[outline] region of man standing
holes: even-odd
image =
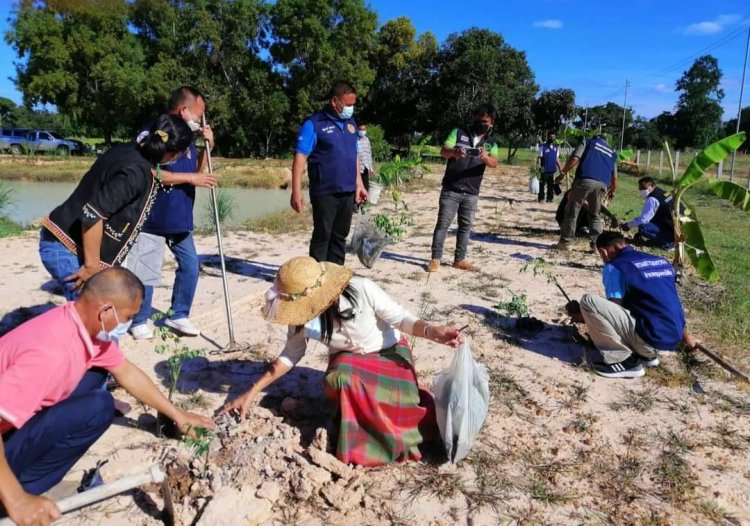
[[[358,149],[360,173],[363,184],[366,190],[369,192],[369,180],[376,177],[374,169],[374,164],[372,154],[371,142],[367,136],[366,124],[359,125],[358,138]]]
[[[177,262],[169,316],[164,323],[184,336],[198,336],[201,331],[191,323],[189,317],[199,278],[199,261],[193,238],[193,210],[196,187],[213,187],[216,183],[215,177],[205,172],[207,165],[207,155],[205,149],[199,155],[194,141],[182,156],[170,165],[162,165],[161,187],[148,218],[136,243],[133,256],[141,261],[128,262],[128,267],[135,270],[132,265],[144,265],[152,268],[160,276],[164,241],[173,253]],[[205,110],[205,99],[199,91],[189,86],[183,86],[172,92],[169,103],[169,112],[182,118],[195,134],[199,134],[206,140],[206,149],[214,145],[213,132],[209,126],[202,128],[200,124]],[[136,339],[149,339],[153,337],[153,329],[148,322],[151,313],[154,286],[146,280],[146,289],[141,308],[134,318],[130,333]],[[156,246],[156,250],[147,250],[148,246]]]
[[[144,293],[142,284],[133,273],[121,266],[98,272],[85,282],[78,298],[28,321],[0,338],[0,502],[12,520],[18,524],[48,525],[60,515],[54,502],[38,496],[53,487],[111,425],[114,417],[114,400],[103,387],[108,370],[118,383],[137,399],[170,417],[183,432],[190,434],[195,427],[213,428],[210,418],[182,411],[169,402],[145,373],[125,358],[117,343],[118,338],[126,334],[131,319],[138,310]]]
[[[617,184],[617,175],[616,168],[617,154],[606,142],[602,135],[597,135],[578,146],[555,181],[559,183],[569,170],[577,166],[576,174],[568,199],[559,242],[551,248],[559,250],[571,250],[575,237],[576,224],[578,215],[585,202],[589,216],[589,232],[592,250],[597,238],[603,229],[603,221],[600,216],[601,205],[605,195],[614,198]]]
[[[538,151],[538,164],[542,171],[542,175],[540,183],[540,188],[538,196],[538,202],[543,202],[545,197],[545,187],[546,189],[546,202],[553,202],[553,195],[554,175],[556,171],[562,171],[559,161],[559,147],[556,143],[556,134],[550,131],[547,136],[547,142],[541,145]]]
[[[427,272],[437,272],[440,267],[446,233],[454,218],[458,215],[458,227],[453,267],[462,270],[477,271],[478,267],[466,260],[469,239],[474,217],[478,207],[478,196],[486,167],[495,168],[498,163],[498,146],[491,134],[494,123],[494,108],[490,105],[482,105],[475,111],[473,123],[465,129],[459,128],[452,130],[441,150],[441,155],[448,160],[439,201],[438,219],[434,230],[431,251],[431,260],[427,267]]]
[[[601,234],[596,241],[596,248],[604,263],[603,280],[606,298],[586,293],[579,303],[573,300],[565,307],[573,321],[586,324],[589,335],[602,356],[603,362],[592,364],[597,375],[613,378],[633,378],[645,375],[644,365],[654,367],[659,365],[658,352],[674,350],[681,341],[693,349],[697,343],[686,328],[684,313],[675,285],[675,273],[671,264],[665,259],[634,250],[618,232],[608,231]]]
[[[666,196],[664,192],[656,186],[655,181],[650,177],[641,177],[638,182],[640,195],[645,199],[644,205],[640,216],[628,222],[621,227],[626,231],[638,227],[637,240],[643,241],[648,245],[668,249],[674,247],[674,223],[672,212],[674,202],[672,196]]]
[[[366,202],[367,194],[361,178],[357,151],[358,143],[357,125],[353,118],[354,107],[356,103],[356,90],[347,82],[337,82],[328,93],[328,105],[304,121],[298,136],[292,170],[292,190],[290,205],[296,212],[301,213],[304,207],[301,187],[302,175],[307,164],[309,183],[309,192],[313,215],[313,231],[308,254],[320,262],[326,261],[342,265],[345,259],[346,241],[350,228],[355,203]]]

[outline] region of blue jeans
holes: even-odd
[[[188,318],[197,288],[199,276],[199,261],[193,238],[192,232],[164,235],[167,245],[174,255],[177,262],[177,267],[171,300],[171,313],[170,318],[174,320]],[[145,286],[145,293],[140,310],[133,319],[133,325],[136,326],[147,322],[151,314],[154,286]]]
[[[447,231],[456,215],[458,215],[458,227],[454,262],[459,262],[466,258],[471,229],[478,204],[478,195],[443,189],[440,195],[438,217],[433,236],[431,252],[431,259],[439,261],[442,257],[444,243]]]
[[[42,228],[40,234],[39,252],[43,265],[46,269],[61,287],[67,300],[70,301],[77,299],[78,293],[72,282],[66,282],[65,279],[78,271],[83,264],[83,260],[73,253],[66,247],[50,232],[46,228]]]
[[[649,244],[660,247],[674,242],[674,233],[672,230],[666,229],[654,223],[646,223],[639,225],[638,232],[645,240],[649,241]]]
[[[5,456],[12,471],[26,492],[37,495],[46,492],[60,481],[69,470],[110,426],[114,417],[114,401],[112,395],[102,389],[107,373],[99,369],[93,369],[86,372],[82,380],[68,398],[38,412],[19,429],[9,431],[3,434]]]

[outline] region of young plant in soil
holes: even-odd
[[[517,294],[511,290],[509,290],[511,296],[511,300],[507,302],[500,302],[493,306],[493,309],[506,316],[520,318],[529,316],[529,310],[527,302],[527,295],[523,293]]]
[[[210,446],[213,436],[211,431],[201,426],[198,426],[192,429],[194,433],[194,437],[187,436],[183,439],[185,444],[191,451],[194,458],[203,458],[204,469],[208,469],[209,462]]]

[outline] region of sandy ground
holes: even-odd
[[[54,494],[66,494],[98,459],[109,459],[102,471],[106,482],[142,469],[159,460],[183,469],[173,472],[178,524],[731,524],[750,524],[750,396],[739,384],[729,381],[715,366],[702,361],[687,370],[678,355],[664,356],[661,367],[639,380],[606,380],[575,364],[584,351],[564,321],[562,295],[543,278],[520,270],[529,261],[543,256],[571,298],[586,292],[601,292],[601,262],[582,241],[573,253],[561,255],[547,250],[557,239],[553,205],[536,203],[536,196],[527,193],[524,171],[503,170],[486,176],[468,258],[483,269],[477,274],[451,269],[454,229],[449,234],[443,268],[436,274],[425,273],[437,206],[439,174],[427,175],[424,188],[405,194],[415,220],[405,240],[391,246],[371,271],[350,255],[347,262],[355,272],[372,278],[416,313],[437,322],[467,325],[474,357],[489,369],[492,398],[489,415],[470,456],[457,466],[426,462],[354,471],[324,455],[326,413],[320,381],[326,362],[322,346],[311,346],[303,362],[268,393],[248,421],[212,442],[208,463],[192,457],[183,443],[155,438],[153,416],[120,389],[116,396],[134,405],[77,464]],[[210,412],[250,384],[281,349],[286,329],[265,323],[258,314],[262,296],[280,263],[307,250],[308,235],[270,235],[239,231],[225,236],[236,339],[249,346],[247,351],[221,355],[208,354],[228,340],[214,237],[196,239],[204,266],[192,317],[208,338],[183,339],[183,344],[206,350],[206,356],[186,363],[177,399],[196,411]],[[62,303],[37,257],[35,234],[2,241],[0,312],[4,328],[44,306]],[[65,518],[69,524],[160,524],[161,494],[156,486],[143,488]],[[511,292],[526,294],[530,313],[544,322],[544,331],[530,336],[499,328],[492,305],[512,299]],[[419,339],[413,349],[421,383],[430,388],[436,374],[450,363],[451,350]],[[124,353],[166,389],[165,355],[154,353],[154,342],[123,341]],[[156,290],[154,306],[167,309],[171,290],[165,285]],[[164,284],[171,284],[175,264],[169,254],[164,267]]]

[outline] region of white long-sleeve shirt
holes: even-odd
[[[645,201],[642,210],[641,215],[627,223],[627,226],[632,229],[642,224],[649,223],[654,217],[660,205],[659,201],[653,197],[648,197]]]
[[[363,354],[375,352],[394,346],[401,338],[401,333],[412,334],[414,323],[419,320],[372,281],[366,278],[354,276],[349,283],[356,292],[357,307],[354,311],[354,316],[351,320],[336,321],[329,345],[329,355],[344,351]],[[302,330],[297,331],[294,326],[289,326],[285,348],[279,356],[280,361],[289,367],[296,365],[306,353],[308,339],[321,341],[322,337],[320,327],[319,318],[315,318],[306,324]],[[348,300],[342,295],[339,300],[342,311],[353,307]]]

